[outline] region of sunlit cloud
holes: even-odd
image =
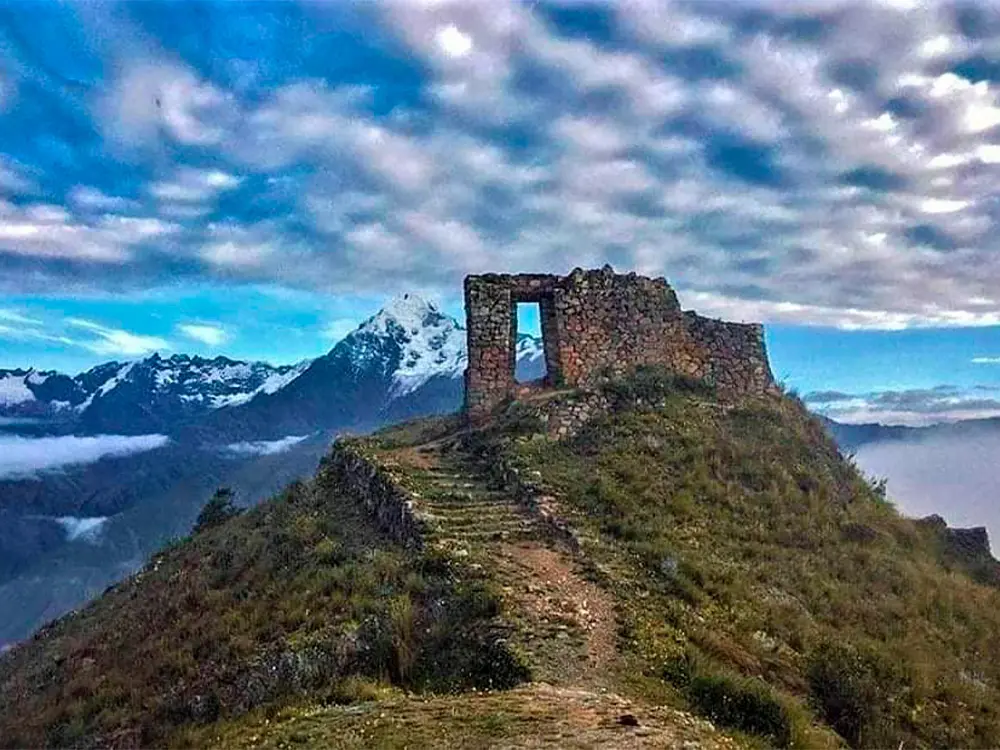
[[[158,350],[168,350],[172,347],[169,342],[159,337],[136,334],[122,329],[111,328],[85,319],[70,318],[65,321],[67,325],[84,331],[93,334],[96,338],[80,342],[82,346],[97,354],[104,356],[122,356],[129,357],[142,356]]]
[[[221,327],[215,325],[190,323],[177,325],[177,329],[180,334],[195,341],[211,346],[216,347],[226,342],[229,337],[228,333]]]

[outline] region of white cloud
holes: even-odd
[[[471,37],[460,30],[453,24],[449,24],[441,29],[436,35],[436,41],[444,53],[450,57],[462,57],[468,54],[471,50],[473,46],[473,41]]]
[[[830,307],[797,303],[739,299],[703,292],[681,292],[680,297],[685,306],[706,315],[745,322],[790,323],[831,327],[849,330],[900,330],[911,328],[983,327],[1000,325],[1000,312],[986,311],[949,310],[932,308],[909,312]]]
[[[213,146],[221,143],[239,115],[232,95],[203,80],[189,68],[179,63],[163,61],[129,61],[121,68],[114,84],[100,100],[97,112],[98,122],[108,137],[129,148],[159,147],[164,136],[177,143],[190,146]]]
[[[216,325],[202,324],[181,324],[177,326],[178,332],[189,338],[211,346],[218,346],[226,342],[229,337],[228,333],[221,327]]]
[[[311,77],[266,44],[257,60],[222,47],[207,51],[238,62],[202,74],[150,38],[113,44],[110,82],[93,98],[95,122],[116,162],[144,161],[124,182],[143,204],[123,203],[99,176],[69,193],[73,216],[39,197],[34,208],[0,200],[0,251],[13,269],[0,278],[10,289],[64,282],[89,291],[115,281],[124,288],[160,283],[166,274],[331,291],[384,292],[419,285],[455,296],[465,273],[484,271],[562,271],[611,261],[620,269],[665,275],[700,305],[769,320],[855,327],[985,324],[998,320],[1000,305],[970,302],[991,297],[1000,268],[995,246],[1000,150],[992,131],[1000,121],[1000,94],[996,82],[963,78],[961,62],[995,56],[997,40],[964,37],[947,5],[923,3],[905,12],[881,4],[759,3],[752,28],[736,4],[625,2],[607,6],[611,44],[567,32],[532,4],[509,1],[418,3],[400,0],[363,15],[408,48],[418,79],[361,85]],[[53,176],[0,157],[0,191],[45,188]],[[248,194],[246,207],[218,198],[237,187]],[[206,225],[207,216],[232,208],[233,214]],[[314,15],[332,24],[336,11],[325,8]],[[797,35],[815,23],[823,34]]]
[[[0,320],[8,323],[31,326],[38,326],[42,325],[42,321],[22,314],[14,310],[0,308]]]
[[[160,201],[183,203],[200,203],[214,199],[220,193],[235,188],[242,182],[240,177],[218,170],[204,170],[182,167],[176,171],[170,180],[155,182],[150,185],[149,192]]]
[[[996,356],[978,356],[971,359],[970,361],[975,364],[1000,364],[1000,357]]]
[[[139,206],[135,201],[117,196],[111,196],[96,188],[79,184],[69,192],[68,197],[70,203],[79,208],[97,211],[105,211],[120,212],[134,210]]]
[[[970,205],[969,201],[929,198],[921,202],[921,210],[928,214],[951,213],[962,210]]]
[[[125,330],[110,328],[88,320],[76,318],[67,318],[66,325],[84,330],[96,335],[96,339],[78,342],[84,347],[97,354],[104,356],[119,356],[132,357],[145,355],[158,350],[168,350],[172,348],[168,341],[160,337],[136,334]]]
[[[338,342],[358,327],[359,323],[357,320],[349,318],[340,318],[331,321],[324,326],[322,333],[323,337],[334,342]]]
[[[177,232],[177,226],[159,219],[103,214],[84,220],[74,218],[62,206],[36,203],[19,206],[12,206],[0,211],[0,254],[45,259],[56,259],[107,264],[120,264],[132,258],[139,243],[165,238]]]
[[[66,532],[67,540],[72,541],[78,540],[93,543],[97,543],[100,539],[103,528],[108,519],[107,517],[82,517],[64,516],[56,519]]]
[[[308,436],[297,436],[291,435],[274,441],[257,441],[233,443],[226,446],[228,452],[239,455],[272,455],[284,452],[306,439]]]
[[[0,477],[15,477],[28,476],[44,471],[51,471],[72,465],[91,463],[106,457],[120,456],[152,450],[164,446],[169,440],[165,435],[145,435],[135,436],[101,435],[89,437],[66,436],[34,438],[0,435]]]

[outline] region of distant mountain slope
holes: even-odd
[[[310,363],[276,366],[261,362],[244,362],[219,356],[213,359],[177,354],[165,359],[155,354],[147,358],[131,362],[108,362],[73,377],[52,371],[41,371],[30,369],[0,370],[0,416],[50,419],[83,433],[139,434],[168,431],[180,423],[194,419],[212,410],[249,401],[260,393],[274,393],[300,374]]]
[[[467,362],[465,331],[457,321],[417,295],[401,294],[322,356],[290,366],[176,354],[166,358],[155,354],[143,360],[104,363],[72,377],[57,372],[28,369],[0,370],[0,417],[31,417],[79,434],[113,433],[118,434],[172,433],[186,427],[201,440],[264,439],[334,428],[365,429],[399,419],[454,410],[461,402],[464,385],[462,379]],[[526,381],[544,375],[544,359],[540,339],[521,333],[517,347],[518,376]]]
[[[322,429],[342,429],[366,431],[387,423],[413,417],[452,411],[460,407],[464,389],[463,374],[467,364],[466,332],[457,321],[415,294],[399,295],[333,347],[329,353],[316,359],[290,384],[271,394],[262,393],[245,404],[218,410],[196,426],[201,440],[273,438]],[[516,352],[519,379],[533,379],[544,374],[544,359],[540,339],[521,334]]]
[[[987,418],[966,420],[922,426],[885,425],[878,423],[851,424],[839,422],[820,416],[819,418],[842,449],[846,451],[854,451],[863,445],[882,442],[924,440],[934,438],[975,438],[979,436],[995,435],[1000,434],[1000,418]]]

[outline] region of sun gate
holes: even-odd
[[[547,373],[541,387],[589,386],[609,377],[624,375],[641,365],[660,364],[680,374],[707,379],[721,390],[737,392],[761,392],[774,388],[760,325],[732,323],[705,318],[690,311],[681,311],[675,292],[664,279],[616,274],[609,265],[600,270],[586,271],[577,268],[567,277],[541,274],[490,274],[466,277],[465,288],[469,364],[466,374],[466,410],[471,419],[481,418],[500,403],[524,393],[530,387],[516,382],[517,303],[538,303]]]

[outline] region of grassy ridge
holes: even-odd
[[[723,406],[702,389],[648,375],[626,386],[626,399],[663,406],[629,408],[588,425],[576,438],[557,443],[537,436],[509,441],[508,453],[528,471],[539,471],[545,485],[560,497],[574,525],[592,537],[589,551],[600,576],[619,596],[625,645],[644,675],[646,690],[669,684],[718,723],[753,733],[777,745],[815,745],[823,740],[807,729],[818,718],[855,747],[939,746],[1000,747],[1000,591],[976,583],[964,570],[949,563],[933,530],[904,518],[839,453],[818,422],[793,398],[754,400]]]
[[[33,640],[0,659],[0,746],[11,747],[90,745],[147,746],[182,741],[187,728],[241,715],[260,706],[274,711],[288,701],[337,702],[373,695],[372,681],[408,688],[445,690],[508,686],[524,678],[524,671],[491,636],[490,623],[498,608],[496,597],[482,585],[459,581],[446,558],[408,552],[380,537],[361,508],[342,498],[322,467],[314,483],[295,483],[274,500],[175,544],[154,557],[142,572],[112,589],[92,605],[45,628]]]

